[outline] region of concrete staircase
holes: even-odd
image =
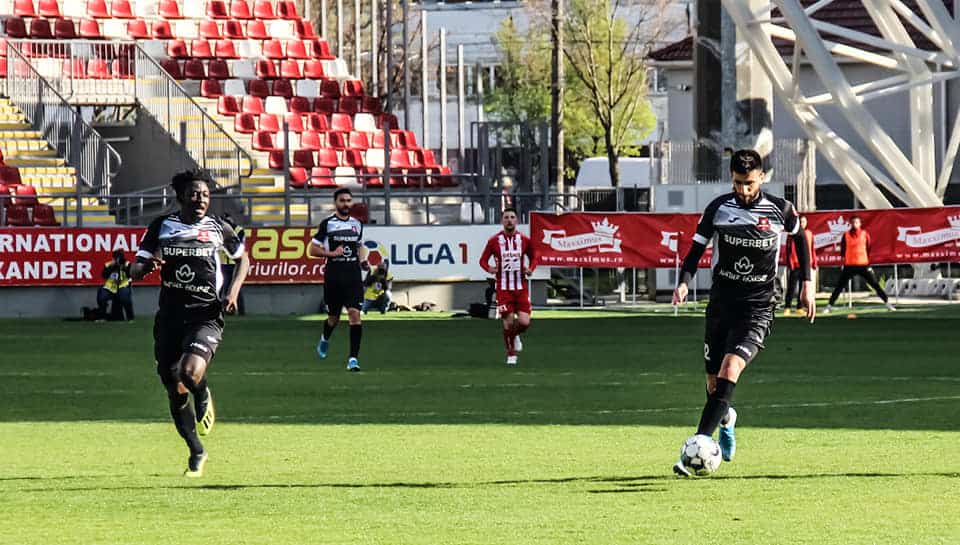
[[[0,97],[0,146],[6,165],[18,167],[23,183],[35,187],[38,194],[43,195],[39,200],[53,207],[57,220],[66,226],[74,226],[78,224],[75,198],[68,198],[76,195],[76,172],[49,145],[40,132],[32,130],[24,115],[5,97]],[[86,227],[116,226],[115,218],[109,213],[108,206],[95,196],[82,198],[82,225]]]

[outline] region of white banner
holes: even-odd
[[[364,226],[364,244],[369,252],[368,260],[373,264],[389,258],[391,272],[397,281],[482,281],[491,276],[480,267],[479,259],[489,238],[501,230],[500,225],[475,225],[471,226]],[[533,279],[549,279],[549,268],[542,267],[534,272]],[[529,226],[523,224],[518,228],[524,235],[529,235]]]

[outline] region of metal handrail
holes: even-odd
[[[11,43],[8,48],[7,81],[7,93],[13,103],[21,110],[33,129],[39,131],[60,156],[76,169],[77,179],[77,197],[82,196],[82,189],[84,185],[92,189],[95,195],[102,198],[110,194],[112,179],[119,171],[122,161],[119,153],[103,139],[97,131],[84,121],[82,117],[55,88],[51,83],[44,78],[18,48],[17,44]]]
[[[254,159],[206,110],[139,45],[135,43],[135,95],[142,109],[149,113],[167,132],[173,139],[178,141],[201,168],[208,170],[221,187],[240,186],[242,178],[250,176],[253,171]],[[211,149],[211,144],[224,143],[228,149]],[[208,151],[223,151],[223,156],[212,156]],[[241,164],[244,157],[247,161],[247,169],[243,171]]]
[[[41,76],[45,78],[71,103],[133,103],[135,99],[133,78],[134,50],[135,42],[131,40],[94,40],[18,39],[9,41],[22,54],[29,59]],[[104,71],[110,77],[104,78],[90,72]]]

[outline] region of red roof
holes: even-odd
[[[815,12],[813,19],[879,37],[881,35],[860,0],[837,0]],[[693,53],[693,38],[689,36],[681,40],[668,45],[649,54],[650,59],[661,62],[691,61]],[[907,22],[903,21],[905,27],[918,48],[932,51],[937,49],[927,38]],[[847,44],[869,51],[881,51],[882,49],[821,31],[820,35],[825,39],[838,43]],[[793,55],[793,43],[775,38],[774,43],[782,55]],[[915,1],[907,0],[903,3],[925,20]],[[952,13],[953,0],[943,0],[948,11]],[[812,5],[817,0],[801,0],[801,4],[805,6]],[[771,17],[778,17],[780,12],[776,9]]]

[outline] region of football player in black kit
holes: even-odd
[[[158,375],[167,390],[171,414],[176,428],[190,449],[186,477],[201,477],[208,456],[198,436],[209,434],[215,422],[213,400],[207,384],[206,372],[220,342],[224,325],[223,311],[230,313],[236,311],[238,294],[249,269],[249,260],[243,244],[229,224],[206,214],[210,201],[210,189],[215,183],[205,171],[188,171],[177,174],[171,179],[181,211],[156,218],[149,226],[141,242],[136,262],[131,268],[131,277],[139,280],[159,267],[161,278],[159,306],[154,325],[154,349]],[[218,252],[222,248],[238,263],[235,275],[224,301],[219,296],[222,281]],[[187,394],[194,396],[192,407]]]
[[[326,258],[324,273],[324,299],[328,308],[328,317],[323,326],[323,332],[317,346],[317,353],[321,359],[326,358],[330,339],[334,329],[339,322],[342,309],[346,307],[350,326],[350,348],[347,369],[354,372],[360,371],[358,359],[362,335],[361,312],[363,297],[362,269],[370,268],[361,256],[363,227],[360,221],[350,216],[352,204],[352,192],[346,188],[339,188],[333,194],[336,212],[321,222],[311,242],[309,253],[311,257]]]
[[[761,192],[760,187],[764,180],[761,157],[753,149],[738,150],[731,156],[730,165],[734,191],[714,199],[706,208],[700,220],[690,249],[683,262],[681,277],[673,294],[673,304],[683,303],[688,293],[688,284],[696,272],[698,263],[709,242],[713,239],[713,262],[712,287],[706,312],[704,348],[707,398],[696,433],[711,437],[720,425],[719,441],[723,460],[732,461],[736,447],[734,431],[737,415],[731,404],[734,389],[742,372],[763,347],[764,339],[769,333],[774,313],[775,282],[782,232],[794,238],[802,281],[801,300],[806,309],[806,317],[812,324],[816,311],[808,247],[799,226],[799,217],[793,205],[784,199]],[[672,469],[680,476],[690,476],[690,472],[680,461]]]

